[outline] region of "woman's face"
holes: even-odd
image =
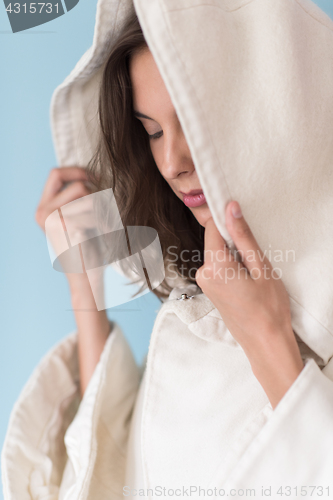
[[[134,115],[140,120],[150,137],[150,145],[153,156],[160,173],[168,183],[173,191],[189,208],[200,224],[204,227],[206,222],[211,216],[209,208],[203,195],[202,191],[186,140],[179,121],[167,90],[149,48],[133,56],[130,63],[130,74],[133,90]],[[199,191],[198,196],[186,198],[183,195],[193,191],[195,196]]]

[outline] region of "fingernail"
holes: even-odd
[[[232,213],[235,218],[241,218],[242,216],[242,212],[240,206],[238,202],[234,202],[231,209]]]

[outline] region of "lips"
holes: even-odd
[[[183,201],[185,205],[191,208],[198,207],[206,203],[206,200],[202,190],[197,189],[199,190],[193,190],[186,193],[181,192],[183,196]]]

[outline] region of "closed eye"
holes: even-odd
[[[150,135],[148,134],[149,139],[153,139],[151,140],[157,139],[161,137],[163,133],[163,131],[161,131],[156,133],[152,135]]]

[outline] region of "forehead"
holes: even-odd
[[[129,67],[130,75],[133,91],[133,99],[135,107],[141,111],[149,115],[147,108],[153,109],[156,106],[171,106],[171,101],[163,80],[153,57],[149,49],[146,49],[132,56]]]
[[[156,80],[156,83],[161,81],[162,79],[154,59],[149,49],[145,48],[138,52],[133,55],[130,60],[130,76],[133,84],[139,84],[146,81],[150,79]]]

